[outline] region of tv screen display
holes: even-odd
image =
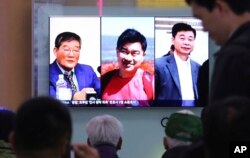
[[[192,102],[197,100],[197,91],[196,89],[198,69],[208,57],[208,33],[204,32],[200,21],[190,17],[102,17],[95,16],[91,17],[73,16],[51,16],[49,28],[50,36],[50,44],[49,93],[51,96],[59,99],[70,106],[117,107],[143,107],[198,106]],[[172,30],[173,26],[179,23],[186,24],[195,30],[195,34],[192,30],[184,28],[184,35],[173,37]],[[172,52],[178,52],[179,49],[189,54],[188,55],[182,54],[180,58],[187,55],[189,65],[187,70],[182,66],[183,64],[176,53],[168,54],[173,46],[177,48]],[[172,82],[178,81],[175,92],[173,85],[168,88],[171,81],[165,81],[165,79],[170,79],[172,74],[177,74],[177,80],[173,80]],[[174,66],[168,67],[169,61],[174,61]],[[183,40],[180,49],[178,46],[179,40]],[[193,63],[195,63],[195,76],[193,73]],[[59,79],[65,80],[65,86]],[[179,93],[179,96],[174,96],[175,93]],[[189,94],[191,88],[193,93]],[[182,96],[186,97],[183,100]]]

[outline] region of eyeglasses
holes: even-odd
[[[75,54],[80,53],[80,49],[64,48],[61,48],[62,51],[66,53],[70,53],[71,52]]]

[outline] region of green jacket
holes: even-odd
[[[2,140],[0,140],[0,158],[16,158],[16,156],[14,152],[11,148],[10,144]]]

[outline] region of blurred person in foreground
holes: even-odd
[[[233,0],[185,0],[190,6],[195,17],[201,20],[204,28],[204,31],[208,31],[210,36],[220,48],[218,52],[214,54],[215,61],[211,83],[210,90],[210,96],[209,101],[212,105],[212,103],[227,97],[236,95],[250,97],[250,38],[250,0],[243,0],[239,1]]]
[[[122,140],[123,126],[121,122],[116,118],[113,116],[109,115],[105,114],[107,115],[102,115],[93,117],[87,124],[86,126],[86,130],[88,137],[88,144],[94,147],[98,150],[100,157],[101,158],[118,158],[118,154],[117,153],[119,149],[120,151],[122,144]]]
[[[236,145],[240,145],[239,143],[250,143],[250,125],[249,127],[250,119],[250,99],[246,97],[240,96],[232,96],[221,100],[206,108],[204,112],[203,124],[204,128],[204,138],[207,158],[228,158],[232,156],[236,156],[238,155],[233,155]],[[234,148],[230,148],[231,145]],[[239,154],[243,156],[245,154]]]
[[[199,142],[195,143],[182,153],[182,158],[220,158],[245,157],[249,157],[245,154],[250,153],[246,151],[242,153],[235,152],[237,146],[248,145],[250,141],[250,128],[249,124],[250,116],[250,98],[242,96],[231,96],[218,101],[213,103],[213,105],[206,107],[203,112],[202,125],[203,123],[203,134],[202,143]]]
[[[176,158],[180,157],[182,152],[187,149],[190,145],[199,140],[202,136],[202,125],[200,117],[196,116],[192,111],[184,109],[171,114],[169,118],[165,117],[162,120],[162,126],[165,127],[165,133],[166,135],[163,140],[164,148],[165,146],[166,151],[162,156],[162,158]],[[163,122],[168,121],[165,123]]]
[[[18,158],[69,158],[70,148],[70,144],[72,132],[72,126],[71,117],[69,112],[67,108],[59,101],[55,99],[48,97],[36,97],[28,100],[21,104],[17,112],[16,117],[14,123],[14,130],[10,137],[10,140]],[[75,153],[76,158],[98,158],[98,154],[95,149],[92,148],[85,144],[77,144],[72,146]]]

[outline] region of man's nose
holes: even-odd
[[[73,49],[70,49],[68,53],[68,55],[73,56],[74,56],[74,52]]]
[[[125,55],[124,59],[128,61],[134,60],[133,59],[133,57],[131,53],[129,53]]]
[[[190,42],[187,38],[185,41],[184,39],[184,44],[187,45],[191,44],[190,43]]]

